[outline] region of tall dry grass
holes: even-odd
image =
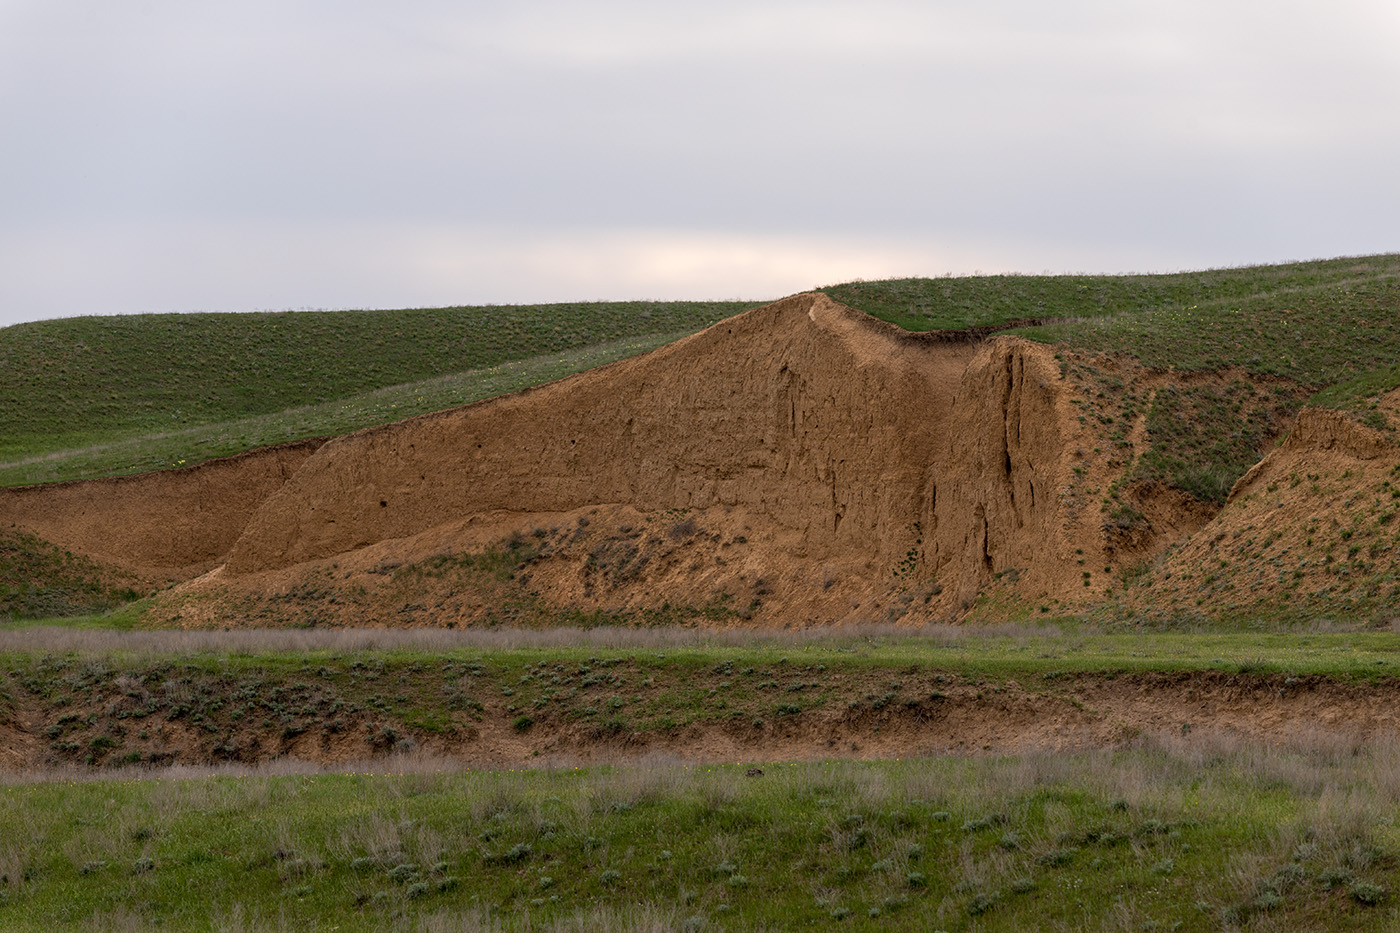
[[[565,648],[658,649],[692,647],[798,646],[816,643],[858,644],[879,639],[923,640],[936,645],[958,644],[972,638],[1056,637],[1061,630],[1016,624],[971,627],[940,624],[913,626],[865,624],[790,630],[596,627],[598,628],[504,629],[246,629],[222,631],[126,631],[77,629],[58,626],[38,626],[0,630],[0,653],[120,655],[138,657],[159,657],[202,654],[244,654],[274,652],[442,651],[463,649],[506,650],[529,648]]]

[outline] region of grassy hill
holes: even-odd
[[[272,443],[344,432],[500,395],[640,353],[752,307],[757,302],[618,302],[371,311],[164,315],[71,318],[0,328],[0,486],[133,473],[194,463]],[[1400,384],[1400,330],[1392,326],[1400,309],[1400,254],[1155,275],[1091,276],[986,276],[843,283],[823,288],[831,297],[912,331],[993,327],[1090,354],[1127,354],[1153,369],[1214,370],[1235,367],[1261,377],[1282,377],[1317,395],[1315,402],[1368,415],[1378,395]]]
[[[1003,275],[863,281],[826,286],[822,290],[838,300],[911,331],[1007,326],[1030,319],[1064,324],[1066,329],[1041,334],[1049,339],[1061,339],[1064,333],[1102,332],[1121,335],[1121,324],[1172,317],[1187,310],[1200,311],[1197,320],[1221,320],[1242,303],[1277,298],[1286,308],[1288,295],[1317,295],[1330,304],[1343,305],[1354,288],[1386,282],[1400,275],[1400,253],[1163,274],[1093,275]],[[1136,346],[1115,347],[1132,353]]]
[[[1129,469],[1127,479],[1161,479],[1201,500],[1223,503],[1235,481],[1258,459],[1263,443],[1305,403],[1346,410],[1375,428],[1388,425],[1376,412],[1376,399],[1400,384],[1400,254],[1156,275],[1094,276],[990,276],[955,279],[906,279],[842,284],[823,289],[837,299],[913,331],[990,327],[1073,350],[1079,361],[1067,365],[1067,374],[1101,402],[1088,415],[1099,421],[1110,441],[1122,442],[1120,425],[1130,422],[1145,406],[1150,451]],[[1085,361],[1101,355],[1127,356],[1150,370],[1236,374],[1169,393],[1136,394],[1116,375]],[[1265,392],[1239,374],[1271,384]]]
[[[121,474],[191,463],[271,443],[344,432],[510,392],[651,349],[754,306],[754,302],[617,302],[372,311],[136,315],[120,317],[79,317],[0,328],[0,486]]]
[[[1256,374],[1278,376],[1318,389],[1394,364],[1400,354],[1400,333],[1393,325],[1400,310],[1400,253],[1261,266],[1154,275],[1090,276],[989,276],[937,279],[903,279],[834,285],[822,289],[836,299],[912,331],[996,326],[1046,343],[1061,343],[1087,352],[1127,354],[1156,369],[1211,370],[1235,366]]]

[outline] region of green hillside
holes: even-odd
[[[147,315],[73,318],[17,325],[0,330],[0,484],[9,485],[134,472],[195,462],[269,443],[348,431],[519,389],[653,348],[754,306],[756,302],[616,302],[375,311]]]
[[[1151,366],[1203,369],[1235,364],[1319,386],[1337,381],[1326,367],[1339,362],[1379,359],[1394,352],[1387,330],[1399,305],[1400,254],[1152,275],[978,276],[958,278],[900,279],[832,285],[821,289],[838,300],[911,331],[1007,326],[1032,319],[1046,324],[1017,331],[1033,338],[1101,352],[1127,352]]]
[[[1084,414],[1098,423],[1109,443],[1127,445],[1123,427],[1145,408],[1148,453],[1131,465],[1124,478],[1162,480],[1202,500],[1223,504],[1234,482],[1256,462],[1264,446],[1305,402],[1346,410],[1371,426],[1387,427],[1375,399],[1400,383],[1400,254],[1159,275],[1091,276],[989,276],[953,279],[906,279],[836,285],[824,289],[832,297],[910,330],[990,328],[1079,351],[1079,361],[1064,363],[1067,377],[1084,387],[1084,397],[1096,400]],[[1240,370],[1262,381],[1257,385],[1231,376],[1166,393],[1138,396],[1116,375],[1084,359],[1121,353],[1152,369],[1208,372]]]
[[[757,302],[630,302],[368,311],[86,317],[24,324],[0,330],[0,486],[120,474],[185,465],[267,444],[350,431],[503,394],[649,350],[751,307]],[[1352,410],[1364,420],[1373,410],[1375,397],[1400,383],[1400,254],[1153,275],[1087,276],[982,276],[843,283],[822,289],[836,299],[912,331],[990,327],[1093,354],[1125,353],[1154,369],[1213,370],[1237,367],[1259,376],[1286,378],[1299,387],[1267,417],[1285,415],[1309,394],[1323,390],[1313,403]],[[1219,498],[1251,451],[1240,448],[1207,486],[1186,484],[1207,498]]]

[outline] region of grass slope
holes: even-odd
[[[912,331],[1003,326],[1033,318],[1047,323],[1015,331],[1032,338],[1097,352],[1127,352],[1155,369],[1217,369],[1233,365],[1319,387],[1337,382],[1341,372],[1359,373],[1393,361],[1397,345],[1389,327],[1397,309],[1400,254],[1166,274],[1105,276],[985,276],[844,283],[821,289],[836,299]]]
[[[134,581],[123,578],[85,558],[54,546],[31,534],[14,529],[0,529],[0,619],[69,616],[108,610],[135,599],[139,594],[132,588]]]
[[[271,442],[349,430],[524,387],[644,351],[754,306],[745,302],[616,302],[377,311],[146,315],[75,318],[16,325],[0,331],[0,481],[9,484],[125,473],[207,458]]]
[[[953,279],[906,279],[839,284],[822,289],[842,302],[913,331],[1005,326],[1034,318],[1042,324],[1012,328],[1009,332],[1091,353],[1122,353],[1158,370],[1209,371],[1237,367],[1255,375],[1281,377],[1317,391],[1313,404],[1346,409],[1400,385],[1400,332],[1392,326],[1400,311],[1400,253],[1283,264],[1156,275],[1088,276],[983,276]]]
[[[613,341],[568,351],[504,362],[487,368],[457,372],[320,403],[294,407],[271,413],[129,437],[43,454],[36,454],[0,465],[0,485],[18,485],[133,473],[196,464],[206,460],[236,454],[253,448],[311,437],[341,434],[515,392],[655,349],[689,333],[685,331]]]
[[[1210,370],[1237,367],[1258,375],[1283,377],[1316,390],[1393,363],[1400,355],[1400,334],[1393,325],[1400,310],[1400,270],[1364,274],[1345,281],[1211,301],[1191,306],[1118,314],[1093,320],[1054,324],[1020,331],[1027,336],[1093,353],[1126,353],[1154,369]]]
[[[1400,384],[1400,332],[1393,325],[1400,315],[1400,254],[1376,256],[1159,275],[1091,276],[995,276],[954,279],[908,279],[836,285],[824,290],[841,301],[912,330],[997,327],[1022,336],[1074,350],[1064,367],[1090,405],[1084,416],[1096,419],[1110,442],[1126,448],[1125,426],[1145,410],[1148,453],[1125,471],[1124,481],[1161,480],[1207,502],[1224,503],[1232,486],[1305,402],[1343,410],[1375,428],[1389,426],[1375,400]],[[1098,355],[1127,355],[1152,371],[1233,372],[1231,377],[1144,395],[1092,362]]]

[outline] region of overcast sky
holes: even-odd
[[[770,298],[847,279],[974,272],[1159,271],[1400,250],[1400,2],[1177,0],[909,2],[623,2],[616,0],[473,2],[314,0],[0,0],[0,325],[47,317],[146,311],[375,307],[638,298]]]

